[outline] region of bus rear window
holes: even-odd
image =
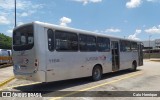
[[[16,51],[28,50],[32,48],[34,43],[33,32],[33,25],[28,25],[21,27],[15,30],[14,29],[13,36],[13,49]]]

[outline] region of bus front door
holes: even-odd
[[[111,41],[111,45],[112,55],[112,71],[118,71],[120,66],[119,61],[119,46],[118,41]]]

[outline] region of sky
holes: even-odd
[[[95,32],[102,34],[105,34],[123,38],[127,38],[137,40],[149,40],[149,36],[151,40],[158,39],[160,39],[160,0],[17,0],[17,26],[27,23],[35,21],[45,22],[53,24],[60,25],[64,27],[69,27]],[[9,36],[12,36],[12,31],[14,27],[14,0],[0,0],[0,33],[3,33]]]

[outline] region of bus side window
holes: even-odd
[[[94,36],[81,34],[79,36],[79,45],[80,51],[88,51],[86,52],[91,51],[96,51],[97,47],[96,49],[96,37]]]
[[[80,51],[87,51],[87,37],[88,36],[81,34],[79,36],[79,47]]]
[[[109,52],[110,50],[110,42],[109,38],[99,37],[97,37],[97,43],[98,51],[101,52]]]
[[[121,52],[125,52],[126,50],[124,41],[121,40],[120,43],[120,50]]]
[[[96,37],[92,36],[87,36],[87,50],[90,51],[96,51],[97,50],[96,45]]]
[[[56,31],[55,34],[56,45],[55,48],[56,46],[56,51],[66,52],[67,51],[77,51],[78,49],[78,37],[76,33],[69,32],[63,31]]]
[[[48,36],[48,49],[51,51],[55,50],[54,49],[54,34],[53,30],[49,29],[48,30],[47,32]]]
[[[120,42],[120,51],[123,52],[130,52],[131,50],[131,42],[130,41],[122,40]]]
[[[138,51],[138,46],[136,42],[131,42],[131,47],[132,51]]]

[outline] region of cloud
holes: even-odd
[[[128,38],[129,39],[136,40],[140,40],[140,39],[136,37],[143,31],[139,29],[137,29],[133,35],[129,35]]]
[[[0,8],[2,8],[6,10],[9,10],[14,9],[14,0],[1,0],[0,3]],[[17,7],[18,9],[23,7],[23,3],[22,3],[18,1],[17,3]]]
[[[19,16],[25,17],[29,15],[28,13],[24,12]]]
[[[43,4],[34,4],[30,1],[24,0],[17,0],[16,5],[17,9],[24,10],[28,10],[28,8],[39,9],[37,8],[42,8],[43,6]],[[14,4],[15,4],[14,0],[1,0],[0,3],[0,8],[7,10],[12,10],[16,7],[15,6]]]
[[[21,22],[18,22],[17,25],[19,26],[25,23]]]
[[[10,21],[4,16],[0,16],[0,24],[10,24]]]
[[[160,2],[159,0],[146,0],[149,2]]]
[[[12,32],[14,24],[14,9],[15,7],[14,2],[15,0],[0,0],[0,26],[1,24],[6,25],[8,25],[5,27],[8,27],[8,31],[7,29],[5,33],[7,36],[12,36]],[[28,17],[39,11],[40,8],[41,10],[44,6],[44,4],[36,3],[35,4],[33,0],[16,0],[17,1],[16,5],[17,3],[17,15],[18,19],[17,20],[17,24],[18,26],[24,23],[19,20],[22,20],[21,17]]]
[[[60,25],[63,26],[68,26],[66,25],[72,22],[72,20],[71,19],[66,17],[62,17],[60,20]]]
[[[11,30],[7,30],[7,33],[12,33],[13,31],[13,29],[9,29]]]
[[[37,12],[39,8],[40,9],[43,8],[44,5],[42,4],[34,4],[33,2],[26,0],[17,0],[17,9],[18,13],[17,11],[17,16],[21,16],[18,18],[20,19],[20,17],[25,17],[29,16]],[[1,20],[0,19],[1,23],[0,21],[1,24],[2,22],[3,21],[3,23],[8,24],[12,24],[14,23],[13,19],[14,21],[14,9],[15,5],[14,4],[14,0],[0,0],[0,16],[4,16],[0,18],[3,18],[4,19],[5,16],[5,20]],[[19,13],[20,12],[22,13]]]
[[[114,33],[121,32],[121,30],[119,29],[109,28],[111,29],[106,29],[105,32],[107,33],[111,32],[109,33]]]
[[[130,1],[126,3],[126,7],[129,8],[134,8],[139,7],[142,2],[142,0],[130,0]]]
[[[95,30],[92,32],[104,34],[107,34],[110,35],[108,34],[113,35],[109,33],[116,33],[121,32],[121,30],[117,28],[108,28],[110,29],[102,30]]]
[[[154,26],[151,28],[145,30],[146,33],[155,34],[160,34],[160,25],[158,26]]]
[[[99,30],[95,30],[92,32],[96,33],[100,33]]]
[[[138,29],[136,31],[137,35],[138,34],[142,32],[142,30]]]
[[[84,3],[82,4],[85,5],[89,3],[98,3],[103,1],[101,0],[71,0],[73,1],[80,2]]]
[[[26,17],[31,15],[35,13],[37,11],[35,10],[30,10],[25,12],[19,13],[17,14],[21,17]]]
[[[7,30],[5,35],[12,37],[13,29],[8,29],[10,30]]]
[[[15,28],[11,27],[9,27],[11,28],[7,30],[5,35],[12,37],[13,29]],[[19,22],[18,21],[17,26],[21,26],[19,25],[25,24],[23,22]]]

